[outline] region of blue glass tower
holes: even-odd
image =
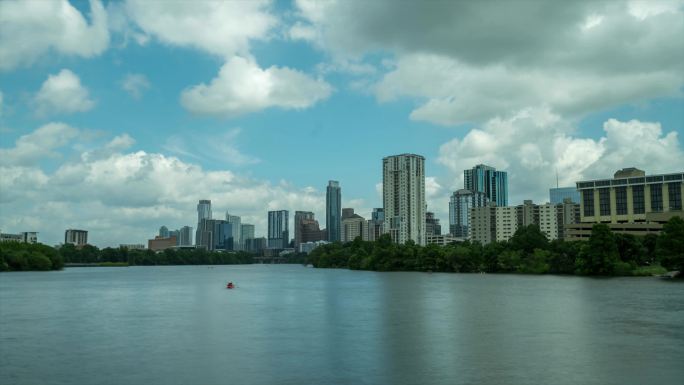
[[[464,188],[471,191],[484,193],[488,200],[498,206],[508,206],[508,190],[507,173],[504,171],[498,171],[493,167],[480,164],[468,170],[464,170]]]
[[[328,184],[326,192],[326,224],[327,240],[330,242],[340,241],[341,237],[341,189],[338,181],[331,180]]]

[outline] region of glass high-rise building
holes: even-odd
[[[202,244],[202,235],[201,233],[203,230],[202,220],[208,220],[212,219],[211,202],[210,200],[200,200],[197,206],[198,218],[198,224],[196,232],[195,244],[198,245]]]
[[[494,168],[486,165],[480,164],[468,170],[464,170],[464,189],[476,192],[481,192],[485,194],[489,201],[494,203],[498,206],[508,206],[508,192],[507,173],[504,171],[498,171]]]
[[[231,215],[226,211],[226,222],[233,224],[232,229],[232,236],[233,240],[232,249],[237,251],[242,250],[241,237],[242,239],[241,232],[241,219],[239,216]]]
[[[330,242],[341,241],[341,189],[338,181],[330,180],[326,190],[326,224],[327,240]]]
[[[453,236],[458,237],[465,238],[469,237],[470,216],[471,208],[487,206],[488,200],[484,192],[474,192],[466,189],[462,189],[454,192],[450,198],[449,207],[449,231]]]
[[[247,247],[247,241],[255,238],[255,226],[252,224],[248,224],[244,223],[246,224],[241,224],[241,233],[240,242],[242,246],[242,250],[249,251]]]
[[[412,239],[418,245],[426,245],[426,214],[424,156],[412,154],[402,154],[383,158],[383,205],[385,218],[383,231],[390,234],[394,242],[403,244]]]
[[[579,190],[575,187],[563,187],[561,188],[552,188],[549,190],[550,200],[549,202],[553,204],[559,204],[563,203],[565,198],[569,198],[574,203],[580,203],[580,194]]]
[[[192,236],[193,228],[189,226],[183,226],[179,231],[179,238],[178,245],[181,246],[192,246]]]
[[[285,249],[289,244],[289,212],[286,210],[281,210],[277,211],[268,211],[268,247],[274,249]]]

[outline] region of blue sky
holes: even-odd
[[[448,196],[462,185],[462,170],[483,162],[509,172],[510,203],[517,204],[524,199],[546,202],[558,169],[562,185],[571,185],[580,178],[609,177],[617,168],[636,166],[650,173],[681,171],[684,158],[680,139],[684,125],[684,18],[682,1],[575,2],[549,7],[534,1],[495,3],[374,1],[228,2],[19,2],[0,2],[0,228],[4,232],[39,231],[41,242],[59,243],[65,228],[88,228],[91,242],[101,247],[146,241],[161,227],[196,226],[196,200],[212,199],[217,218],[227,210],[256,225],[258,234],[264,235],[267,209],[310,210],[324,223],[325,186],[330,178],[341,181],[344,204],[365,216],[380,205],[381,157],[408,151],[426,156],[428,206],[448,229]]]

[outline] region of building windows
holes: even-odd
[[[582,193],[584,213],[584,217],[585,216],[591,217],[594,216],[594,198],[593,196],[594,190],[583,190]]]
[[[663,210],[662,188],[662,184],[654,184],[650,186],[651,210],[653,212],[662,212]]]
[[[637,186],[632,186],[633,208],[633,214],[645,214],[644,191],[644,185],[639,185]]]
[[[600,215],[603,216],[609,216],[610,214],[610,189],[608,188],[600,188],[599,191],[599,203]]]
[[[616,215],[627,215],[627,188],[623,186],[615,187],[616,205]]]
[[[682,210],[681,183],[675,182],[677,183],[668,183],[669,207],[670,210]]]

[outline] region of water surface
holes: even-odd
[[[578,277],[457,274],[387,273],[311,269],[296,265],[252,265],[244,266],[188,266],[108,268],[71,268],[56,272],[0,273],[0,384],[454,384],[681,384],[684,372],[684,284],[651,278],[622,278],[602,279]],[[237,282],[238,289],[225,290],[227,280]]]

